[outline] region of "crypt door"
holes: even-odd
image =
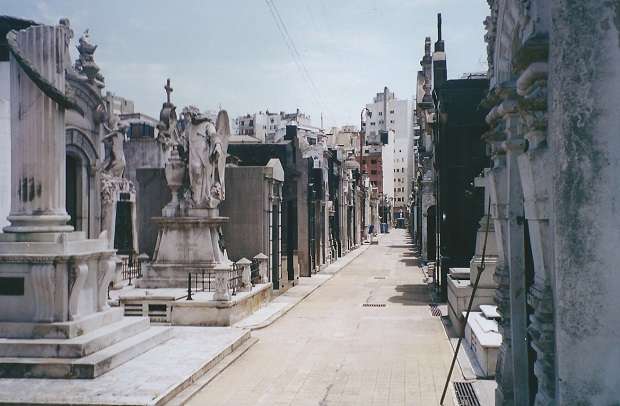
[[[281,258],[280,249],[280,204],[273,204],[271,214],[272,219],[271,224],[271,265],[273,289],[276,290],[280,289],[280,277],[279,266]]]
[[[427,211],[427,257],[428,261],[436,261],[436,206],[430,206]]]
[[[74,227],[74,231],[84,231],[88,236],[89,230],[89,209],[90,205],[89,198],[90,195],[89,190],[89,167],[84,158],[74,153],[68,152],[66,158],[66,209],[70,217],[69,224]]]

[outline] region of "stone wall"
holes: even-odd
[[[226,167],[226,189],[227,199],[220,205],[220,214],[230,218],[229,222],[225,224],[223,228],[229,260],[236,261],[244,257],[250,259],[261,252],[268,256],[269,248],[269,211],[265,196],[267,184],[262,167]]]
[[[165,177],[164,169],[138,169],[136,172],[138,195],[136,201],[137,206],[138,248],[140,253],[146,253],[151,259],[157,239],[158,229],[157,225],[153,223],[151,219],[162,215],[162,210],[167,203],[171,200],[171,195]]]

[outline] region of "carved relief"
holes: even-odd
[[[102,311],[108,308],[107,299],[107,290],[110,283],[114,275],[116,264],[115,260],[112,258],[108,258],[103,260],[99,261],[97,272],[97,311]]]
[[[214,300],[230,300],[229,285],[228,287],[229,279],[229,270],[226,268],[215,268],[215,287]]]
[[[70,265],[69,276],[69,320],[75,320],[79,318],[79,296],[88,275],[88,265],[80,259]]]
[[[49,263],[39,263],[31,265],[30,277],[35,305],[35,314],[34,318],[36,322],[54,322],[54,311],[56,303],[54,299],[56,293],[54,280],[55,268],[53,264]]]

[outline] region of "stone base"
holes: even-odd
[[[448,283],[448,312],[450,320],[456,332],[460,334],[463,330],[464,325],[464,321],[462,314],[467,311],[467,306],[469,302],[473,288],[471,284],[470,280],[456,280],[449,276],[447,279]],[[478,287],[472,306],[472,311],[478,311],[480,305],[495,305],[495,289],[484,288]]]
[[[26,378],[91,379],[101,375],[160,344],[171,337],[171,330],[167,327],[151,327],[147,318],[123,318],[121,309],[112,309],[107,311],[98,313],[79,321],[56,323],[0,323],[0,331],[10,331],[14,337],[42,337],[40,338],[10,338],[0,339],[0,378]]]
[[[501,335],[496,331],[486,331],[479,322],[486,323],[491,322],[483,317],[481,312],[471,312],[468,324],[465,330],[465,344],[469,350],[468,354],[473,354],[473,361],[475,361],[482,374],[479,378],[493,378],[495,375],[499,346],[501,345]]]
[[[146,269],[142,278],[136,285],[142,288],[187,288],[188,272],[197,272],[215,269],[217,264],[230,263],[220,244],[220,237],[219,233],[221,225],[228,221],[228,217],[157,217],[152,220],[158,224],[160,228],[151,266]]]
[[[149,316],[152,322],[169,323],[180,326],[230,326],[251,314],[271,300],[271,283],[257,285],[249,292],[239,292],[228,301],[213,301],[214,292],[195,292],[191,301],[186,300],[186,291],[179,289],[151,289],[147,290],[137,289],[124,292],[119,296],[119,301],[125,312],[126,316]]]

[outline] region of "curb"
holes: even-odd
[[[165,404],[169,406],[178,406],[186,404],[189,401],[199,392],[244,354],[255,344],[260,340],[258,338],[250,337],[223,358],[211,369],[175,396],[169,399]]]

